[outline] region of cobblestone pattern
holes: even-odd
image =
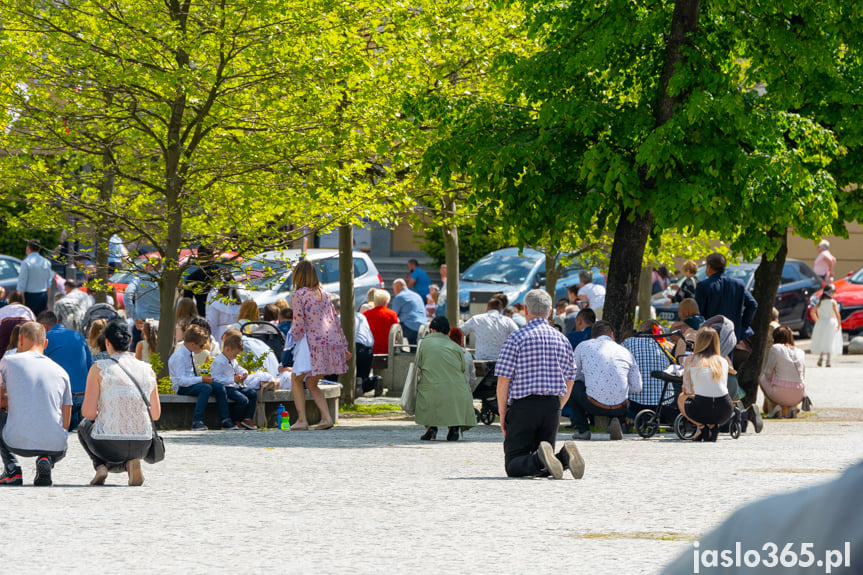
[[[613,444],[604,436],[579,446],[588,465],[584,480],[505,480],[499,426],[479,426],[458,443],[417,441],[422,430],[411,422],[352,420],[329,432],[167,432],[167,459],[157,466],[144,466],[145,487],[125,488],[126,475],[111,475],[105,488],[87,486],[93,471],[75,436],[70,438],[68,457],[55,468],[53,489],[32,488],[33,460],[25,460],[25,487],[0,490],[0,563],[8,573],[67,573],[79,570],[112,573],[295,573],[301,570],[322,573],[653,573],[739,506],[763,496],[828,480],[863,456],[863,429],[851,422],[819,421],[818,409],[863,408],[862,363],[840,359],[831,370],[818,370],[810,357],[810,393],[816,405],[811,417],[790,421],[767,421],[763,434],[746,434],[736,441],[725,435],[715,444],[684,444],[670,434],[644,441],[633,435]]]

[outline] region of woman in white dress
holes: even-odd
[[[144,483],[140,462],[148,451],[152,440],[152,429],[151,418],[156,421],[160,416],[161,410],[155,374],[149,364],[138,360],[129,351],[132,337],[130,329],[126,323],[118,319],[108,323],[104,331],[105,345],[111,358],[98,361],[90,368],[81,413],[85,419],[78,426],[79,441],[92,460],[96,473],[90,485],[103,485],[109,473],[128,472],[128,484],[136,486]],[[142,392],[150,402],[149,412],[142,396]]]
[[[817,364],[820,368],[826,359],[826,367],[831,367],[831,356],[836,355],[841,356],[843,349],[843,340],[841,326],[841,317],[836,303],[833,297],[835,290],[833,284],[828,284],[824,288],[820,299],[812,314],[816,321],[810,341],[810,352],[820,354]]]

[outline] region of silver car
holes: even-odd
[[[292,269],[302,258],[312,262],[317,271],[324,290],[330,293],[338,294],[340,289],[339,280],[339,252],[334,249],[311,249],[304,253],[298,249],[265,252],[247,260],[238,279],[244,286],[245,295],[256,302],[260,308],[283,298],[290,302],[292,283]],[[367,254],[354,250],[353,255],[354,285],[355,299],[357,310],[366,300],[366,294],[371,287],[384,289],[384,283],[376,267]]]

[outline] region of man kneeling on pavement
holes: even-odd
[[[584,462],[574,442],[568,440],[558,454],[554,454],[554,445],[558,431],[561,408],[566,402],[573,384],[574,369],[572,348],[566,338],[547,322],[553,305],[551,298],[544,290],[535,289],[527,293],[524,299],[527,325],[508,336],[501,349],[496,368],[498,378],[497,393],[502,432],[504,436],[505,470],[509,477],[549,476],[561,480],[565,466],[576,480],[584,474]]]
[[[593,414],[611,418],[608,429],[612,440],[622,439],[622,429],[621,422],[626,416],[628,405],[628,394],[642,391],[642,379],[636,362],[629,350],[615,342],[611,324],[604,321],[597,321],[591,329],[592,339],[579,345],[574,352],[574,359],[576,366],[575,380],[569,404],[577,431],[572,437],[577,440],[587,440],[591,438],[588,416]]]
[[[4,466],[4,472],[0,479],[0,485],[22,485],[22,471],[16,456],[36,457],[36,475],[34,481],[34,486],[52,486],[51,472],[54,464],[65,456],[67,447],[67,437],[72,411],[72,396],[69,376],[61,367],[42,353],[47,345],[45,328],[34,321],[20,325],[17,353],[0,360],[0,404],[6,408],[0,412],[0,453]]]

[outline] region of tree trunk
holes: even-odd
[[[454,219],[447,219],[443,226],[447,272],[446,306],[447,318],[451,326],[458,327],[460,314],[459,285],[459,278],[460,274],[459,259],[458,230],[454,222],[455,204],[454,200],[450,200],[445,204],[445,209]]]
[[[771,313],[774,306],[783,268],[787,255],[787,231],[779,232],[773,230],[768,235],[780,239],[781,245],[775,256],[771,259],[764,254],[759,265],[755,272],[753,296],[759,304],[751,326],[755,333],[751,338],[752,352],[749,358],[741,368],[738,378],[740,387],[746,392],[743,402],[746,407],[756,402],[759,386],[758,380],[766,359],[768,350],[771,343],[767,339]]]
[[[651,318],[652,284],[652,266],[643,265],[641,271],[639,282],[638,300],[639,312],[637,322],[638,324]]]
[[[344,224],[339,227],[339,278],[341,321],[341,326],[348,343],[348,349],[351,354],[347,372],[341,376],[342,389],[341,398],[342,403],[346,405],[352,405],[355,399],[356,377],[356,309],[354,291],[353,242],[353,229],[351,224]]]
[[[107,291],[110,289],[107,282],[109,277],[108,261],[110,253],[110,238],[109,231],[104,223],[100,221],[97,225],[95,242],[96,250],[96,277],[99,288],[92,292],[96,303],[107,303]],[[102,181],[100,191],[100,203],[106,205],[110,201],[114,187],[115,175],[110,151],[107,147],[103,149],[102,160]],[[106,93],[106,100],[109,106],[112,100],[112,94]]]
[[[603,318],[611,323],[616,337],[620,341],[632,331],[634,311],[637,298],[636,288],[643,263],[643,257],[653,217],[649,211],[640,215],[631,208],[626,208],[622,211],[615,234],[609,265],[608,286]],[[688,91],[679,91],[673,95],[669,93],[668,86],[676,70],[684,60],[684,48],[692,44],[692,37],[696,31],[700,9],[700,0],[676,0],[673,13],[670,32],[666,48],[666,57],[660,83],[655,115],[656,127],[660,127],[673,117],[676,106],[688,96]],[[655,181],[643,180],[641,185],[646,194],[657,194]]]
[[[626,210],[622,213],[616,228],[609,262],[608,285],[603,314],[603,319],[611,324],[617,341],[623,341],[633,330],[635,308],[637,301],[639,283],[646,244],[652,224],[652,215],[648,213],[642,216],[634,216],[631,222],[629,217],[632,212]]]
[[[546,271],[545,288],[551,299],[553,310],[556,303],[555,298],[556,290],[556,286],[560,273],[557,264],[558,251],[551,251],[550,248],[545,255]]]

